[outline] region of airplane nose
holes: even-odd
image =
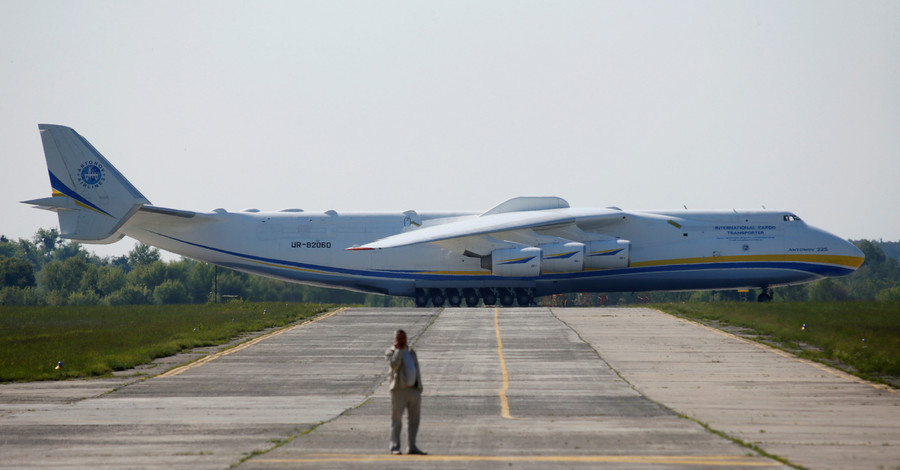
[[[811,236],[819,241],[820,245],[816,248],[818,253],[822,255],[819,259],[825,264],[830,265],[830,268],[824,270],[820,274],[829,277],[839,277],[851,274],[859,268],[865,260],[865,256],[863,252],[852,243],[836,235],[820,229],[809,227]],[[816,232],[819,236],[811,235]]]
[[[841,257],[840,263],[850,268],[851,272],[859,268],[865,260],[865,256],[863,252],[851,242],[837,237],[834,237],[837,239],[835,245],[834,253]]]

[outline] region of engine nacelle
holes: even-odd
[[[510,277],[535,277],[539,275],[541,270],[541,260],[542,253],[541,249],[534,247],[527,247],[523,248],[512,248],[498,249],[493,251],[491,257],[491,269],[493,274],[497,276]]]
[[[566,243],[554,243],[537,245],[542,251],[541,271],[551,273],[579,272],[583,270],[584,262],[585,244],[577,242],[568,242]]]
[[[585,249],[584,268],[590,268],[600,269],[607,268],[621,268],[630,266],[630,241],[626,240],[617,239],[615,240],[604,240],[585,242]]]

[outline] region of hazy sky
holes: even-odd
[[[463,209],[481,211],[516,195],[557,195],[576,207],[618,206],[627,209],[775,208],[791,210],[810,223],[847,238],[900,239],[900,2],[800,1],[581,2],[473,1],[431,2],[1,1],[0,15],[0,232],[11,238],[30,238],[39,227],[56,227],[56,215],[17,202],[51,194],[37,126],[38,122],[71,126],[95,145],[155,205],[193,210],[296,207],[311,210]],[[95,251],[101,255],[126,253],[134,244],[130,239]]]

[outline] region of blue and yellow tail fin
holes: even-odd
[[[104,157],[85,139],[71,128],[56,125],[40,124],[39,128],[48,168],[52,191],[52,197],[22,201],[40,208],[57,212],[59,220],[61,236],[72,240],[91,243],[111,243],[123,238],[119,230],[130,217],[149,201]]]

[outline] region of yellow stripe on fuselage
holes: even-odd
[[[864,258],[851,256],[833,255],[799,254],[776,254],[772,255],[750,255],[728,256],[718,256],[672,259],[656,260],[635,262],[631,263],[631,267],[640,267],[687,264],[741,262],[796,262],[839,265],[856,269],[863,263]]]
[[[334,275],[340,275],[339,273],[335,273],[326,271],[303,268],[280,264],[276,263],[272,263],[255,260],[248,260],[255,263],[263,265],[268,266],[299,271],[319,274]]]

